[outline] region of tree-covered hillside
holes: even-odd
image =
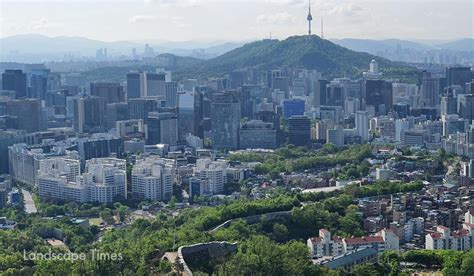
[[[186,67],[178,71],[185,74],[192,73],[198,76],[213,76],[225,74],[237,69],[247,67],[252,67],[263,70],[275,69],[285,67],[292,67],[301,66],[308,69],[315,69],[327,76],[352,76],[360,74],[363,70],[367,70],[369,64],[372,59],[376,59],[381,67],[388,70],[406,68],[404,65],[365,53],[353,51],[335,44],[328,40],[322,39],[315,35],[311,36],[296,36],[290,37],[284,40],[263,40],[250,43],[212,59],[202,62],[190,67]]]

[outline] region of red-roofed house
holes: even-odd
[[[343,251],[342,240],[338,235],[331,238],[331,232],[325,229],[319,229],[319,237],[315,237],[307,239],[307,245],[310,250],[310,252],[313,257],[320,256],[336,256],[340,255],[344,253]]]
[[[450,229],[444,226],[436,226],[436,232],[427,234],[425,237],[425,248],[433,250],[439,249],[454,250],[469,250],[474,248],[474,224],[470,221],[474,220],[474,212],[471,210],[465,213],[465,222],[463,225],[463,229],[456,231],[451,232]]]
[[[371,247],[375,249],[379,252],[381,252],[387,249],[398,250],[399,246],[399,239],[392,231],[386,230],[382,230],[374,236],[364,237],[341,238],[336,236],[331,238],[331,233],[325,229],[320,229],[319,233],[319,237],[315,237],[307,239],[307,244],[311,254],[313,257],[332,256],[338,256],[357,249]]]
[[[347,238],[343,239],[344,252],[345,251],[346,252],[354,250],[358,248],[367,247],[372,247],[381,252],[385,250],[385,243],[383,237],[379,236],[372,236],[368,237],[355,237]]]

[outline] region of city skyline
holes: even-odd
[[[257,1],[239,0],[224,1],[204,0],[172,0],[120,1],[112,5],[110,0],[86,1],[67,2],[59,1],[0,1],[0,8],[2,12],[0,38],[23,34],[40,34],[48,36],[75,36],[106,41],[138,41],[142,42],[177,41],[246,41],[262,39],[271,37],[281,39],[289,36],[307,34],[307,22],[308,0],[261,0]],[[314,34],[321,35],[321,17],[324,17],[324,33],[327,38],[359,38],[382,39],[393,38],[419,40],[452,40],[465,37],[473,37],[472,22],[473,3],[464,0],[450,1],[427,1],[423,0],[398,2],[394,1],[319,1],[312,0],[311,5],[313,20],[312,28]]]

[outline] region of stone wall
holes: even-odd
[[[182,275],[187,276],[192,276],[193,274],[191,270],[188,266],[186,262],[186,256],[200,252],[204,251],[208,253],[211,258],[215,258],[225,256],[236,251],[237,249],[237,243],[221,242],[210,242],[208,243],[200,243],[186,246],[182,246],[178,248],[178,261],[182,267],[181,266],[182,271]]]
[[[253,224],[257,223],[261,221],[262,217],[266,217],[267,220],[274,220],[278,218],[287,218],[291,217],[291,212],[293,211],[278,211],[280,212],[275,212],[258,215],[251,216],[240,218],[232,219],[228,220],[209,231],[210,232],[214,232],[222,228],[226,228],[230,226],[234,221],[241,219],[245,221],[249,224]]]

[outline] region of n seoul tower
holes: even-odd
[[[309,0],[308,13],[307,17],[308,25],[308,35],[311,36],[311,24],[313,17],[312,19],[311,10],[311,0]]]

